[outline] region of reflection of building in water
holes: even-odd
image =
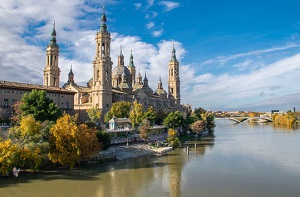
[[[168,164],[169,191],[169,196],[172,197],[180,197],[181,195],[182,174],[182,170],[185,164],[186,162],[187,164],[187,157],[183,156],[185,155],[179,156],[175,154],[176,155],[172,155],[168,156],[167,160],[169,165]]]
[[[143,194],[144,190],[149,187],[150,183],[154,182],[154,171],[157,169],[151,165],[151,157],[145,157],[128,159],[115,163],[110,167],[112,169],[106,169],[107,172],[103,173],[103,176],[100,176],[101,181],[99,181],[97,192],[97,196],[102,197],[114,196],[118,197],[141,196],[143,196],[139,194]]]

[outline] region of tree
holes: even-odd
[[[18,107],[21,112],[22,117],[23,116],[27,115],[32,114],[35,119],[42,122],[46,120],[50,120],[55,121],[62,115],[62,113],[61,109],[57,107],[53,100],[47,97],[46,92],[47,91],[41,90],[39,91],[34,89],[29,93],[25,93],[22,98]]]
[[[76,123],[77,117],[66,114],[64,116],[58,119],[56,123],[50,130],[50,135],[49,139],[50,149],[49,158],[52,162],[60,164],[64,166],[74,167],[75,164],[81,160],[85,160],[91,156],[99,151],[101,147],[99,145],[98,140],[96,136],[96,130],[94,129],[88,128],[88,126],[84,124],[77,126]]]
[[[194,112],[194,116],[195,114],[198,118],[199,119],[203,118],[201,116],[201,115],[206,113],[206,110],[200,107],[199,108],[195,108]]]
[[[151,125],[155,124],[154,123],[154,121],[156,117],[156,112],[153,107],[154,106],[150,106],[146,112],[144,114],[144,119],[146,119],[150,121]]]
[[[198,120],[192,124],[191,128],[194,132],[199,133],[200,133],[206,129],[206,123],[202,120]]]
[[[96,107],[92,107],[94,108],[87,109],[86,111],[88,115],[88,116],[90,119],[90,121],[96,124],[97,124],[99,119],[100,119],[101,115],[101,110]]]
[[[169,128],[173,128],[174,129],[179,127],[182,126],[183,122],[183,118],[181,112],[177,111],[173,112],[170,112],[166,118],[164,119],[163,124],[165,126]]]
[[[86,124],[82,124],[78,126],[78,144],[80,152],[79,159],[82,160],[87,160],[92,156],[96,155],[101,149],[101,147],[98,141],[98,139],[96,135],[97,132],[95,128],[89,128]]]
[[[42,128],[44,126],[34,119],[32,115],[23,116],[20,122],[20,126],[15,126],[10,128],[9,133],[9,137],[17,148],[16,150],[15,166],[28,169],[36,170],[43,166],[41,165],[49,160],[48,159],[47,155],[49,151],[49,145],[47,141],[43,138],[44,134]]]
[[[96,136],[98,140],[99,144],[101,144],[103,146],[103,150],[107,150],[110,147],[111,143],[110,135],[107,133],[100,131],[99,130],[96,134]]]
[[[64,166],[69,166],[72,168],[79,161],[80,153],[77,136],[78,132],[78,128],[76,124],[76,120],[74,118],[67,114],[64,115],[64,116],[58,119],[56,123],[50,130],[50,134],[49,141],[50,149],[49,158],[52,162],[60,164]]]
[[[2,175],[4,175],[8,176],[9,172],[16,166],[18,149],[18,146],[13,143],[12,140],[8,139],[9,140],[1,141],[0,142],[0,171]]]
[[[155,119],[155,124],[159,125],[163,124],[163,120],[167,117],[167,115],[161,108],[157,113]]]
[[[206,116],[206,128],[210,130],[214,128],[216,125],[215,126],[214,116],[211,114],[210,114]]]
[[[180,142],[178,138],[177,133],[174,129],[170,128],[169,128],[168,132],[168,136],[167,140],[170,145],[174,148],[178,147],[178,146]]]
[[[39,134],[41,128],[41,124],[35,120],[33,116],[31,115],[27,115],[22,117],[19,128],[22,136],[24,137],[28,136],[32,136],[38,134]]]
[[[132,107],[132,109],[131,109],[129,117],[132,125],[133,127],[134,128],[142,122],[143,116],[143,108],[142,104],[137,102],[138,101],[134,101]]]
[[[110,109],[105,117],[105,122],[108,123],[110,119],[114,116],[118,118],[128,118],[129,116],[130,111],[131,107],[131,103],[129,102],[123,101],[119,101],[121,102],[117,102],[113,103]]]
[[[146,140],[148,139],[148,135],[150,127],[150,121],[146,119],[145,118],[142,122],[142,125],[140,127],[140,138]]]

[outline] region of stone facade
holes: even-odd
[[[56,41],[56,36],[55,25],[54,23],[49,45],[47,46],[46,55],[46,65],[44,71],[44,78],[43,85],[23,83],[4,81],[0,81],[0,118],[9,118],[13,115],[13,110],[12,105],[16,102],[21,100],[22,96],[26,93],[30,93],[34,89],[39,90],[43,90],[47,92],[47,96],[53,100],[59,108],[60,107],[63,111],[74,115],[74,96],[76,92],[64,89],[59,87],[60,79],[60,68],[58,67],[59,47]],[[73,78],[70,75],[69,78]]]
[[[0,81],[0,118],[9,118],[13,115],[13,110],[12,106],[15,102],[20,101],[22,97],[25,93],[29,93],[34,89],[39,90],[43,90],[47,92],[47,96],[53,100],[56,104],[59,107],[66,112],[72,114],[74,109],[74,96],[75,92],[64,89],[57,87],[48,87],[40,85],[31,84],[25,83],[21,83],[4,81]]]
[[[172,54],[168,67],[166,65],[166,70],[169,69],[168,86],[168,94],[163,88],[161,80],[160,78],[159,80],[157,89],[154,91],[149,87],[146,72],[143,80],[140,71],[137,76],[132,53],[131,51],[130,60],[128,66],[125,66],[124,59],[122,52],[122,47],[120,47],[120,53],[117,66],[112,69],[112,64],[110,54],[110,45],[111,39],[110,34],[107,30],[105,13],[102,14],[100,30],[96,33],[96,54],[93,63],[93,72],[92,79],[87,84],[87,86],[80,86],[75,83],[74,79],[74,75],[71,68],[69,75],[69,81],[62,87],[69,90],[76,91],[74,99],[74,109],[81,112],[80,118],[84,120],[86,118],[85,109],[92,107],[96,107],[102,110],[102,115],[106,114],[113,102],[124,101],[134,102],[135,100],[142,103],[145,109],[153,106],[155,110],[163,110],[167,112],[179,110],[185,110],[184,106],[180,104],[180,90],[179,67],[179,63],[176,58],[176,52],[173,45]]]

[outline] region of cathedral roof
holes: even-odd
[[[116,76],[120,76],[124,73],[126,74],[124,75],[130,76],[131,74],[129,70],[126,66],[120,65],[121,66],[116,66],[112,71],[112,77]]]
[[[154,92],[157,93],[159,95],[164,95],[168,93],[163,89],[158,89]]]

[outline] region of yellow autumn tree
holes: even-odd
[[[78,145],[78,128],[76,124],[76,119],[68,114],[66,114],[62,116],[64,117],[59,118],[50,130],[50,134],[49,141],[50,149],[49,158],[52,162],[60,164],[64,166],[70,166],[72,169],[76,163],[79,159],[80,153]]]
[[[20,122],[20,127],[19,127],[21,134],[21,136],[25,137],[26,136],[32,136],[38,134],[40,134],[39,133],[41,129],[41,124],[37,121],[35,119],[32,115],[26,115],[28,116],[23,116]]]
[[[9,140],[1,141],[0,142],[0,171],[2,175],[8,175],[11,170],[16,166],[17,162],[17,153],[19,152],[18,150],[18,146],[11,141],[13,140],[7,139]]]
[[[88,128],[88,126],[84,124],[77,126],[76,123],[76,117],[65,114],[63,117],[59,118],[54,126],[50,130],[50,135],[49,139],[50,149],[49,158],[52,162],[63,165],[63,166],[67,166],[72,168],[78,161],[87,159],[94,154],[98,152],[100,148],[96,134],[96,130],[94,129]]]
[[[78,126],[78,133],[79,131],[78,140],[78,144],[80,152],[80,160],[88,160],[90,157],[95,155],[99,153],[99,152],[102,148],[98,142],[98,140],[96,134],[97,130],[95,129],[89,128],[86,124],[82,124]]]

